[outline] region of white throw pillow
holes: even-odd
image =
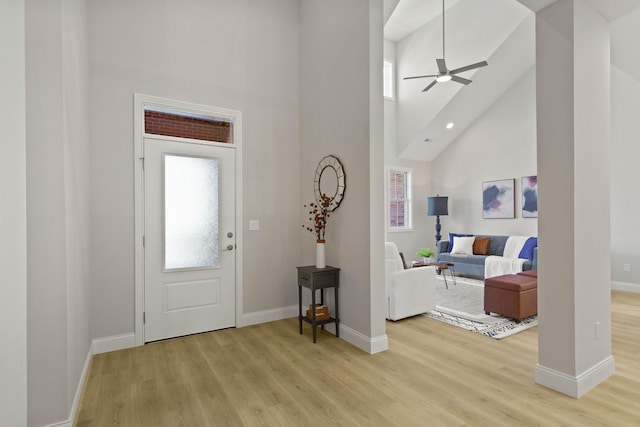
[[[453,241],[453,247],[450,254],[464,254],[473,255],[473,245],[476,237],[462,237],[454,236]]]

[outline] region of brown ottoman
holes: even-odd
[[[537,314],[537,278],[520,275],[515,275],[509,274],[485,279],[484,296],[484,309],[487,314],[494,313],[520,321],[525,318]]]
[[[521,275],[523,275],[524,276],[537,278],[537,270],[526,270],[528,271],[523,271],[516,274]]]

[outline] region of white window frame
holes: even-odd
[[[413,219],[412,211],[413,207],[412,198],[412,169],[403,167],[393,166],[387,166],[385,178],[385,217],[386,227],[388,232],[402,232],[413,231],[412,225]],[[401,199],[390,199],[390,182],[392,173],[402,173],[406,175],[405,192],[405,198]],[[390,213],[391,203],[395,201],[401,201],[405,202],[404,220],[404,226],[392,226],[391,223]]]
[[[383,61],[383,91],[384,99],[394,101],[395,99],[395,64],[393,60],[385,58]]]

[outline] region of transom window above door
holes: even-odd
[[[233,124],[231,121],[215,117],[197,114],[191,114],[181,111],[175,111],[167,109],[150,106],[145,106],[144,112],[145,118],[144,123],[145,129],[145,133],[149,134],[169,136],[224,143],[233,143]]]

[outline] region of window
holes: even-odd
[[[394,83],[393,62],[389,60],[383,60],[383,94],[386,99],[393,100],[394,98]]]
[[[224,143],[232,143],[233,129],[233,123],[227,119],[170,110],[165,108],[149,106],[145,106],[144,110],[145,126],[145,133],[150,134],[169,136]]]
[[[412,209],[411,203],[412,191],[411,178],[412,170],[410,169],[390,166],[388,169],[387,178],[387,211],[388,219],[387,221],[388,231],[408,231],[412,229],[412,217],[411,213]]]
[[[219,222],[218,195],[219,171],[219,159],[180,155],[164,153],[163,160],[164,192],[164,209],[163,213],[164,223],[164,270],[199,268],[220,267],[218,248],[219,234],[218,230]]]

